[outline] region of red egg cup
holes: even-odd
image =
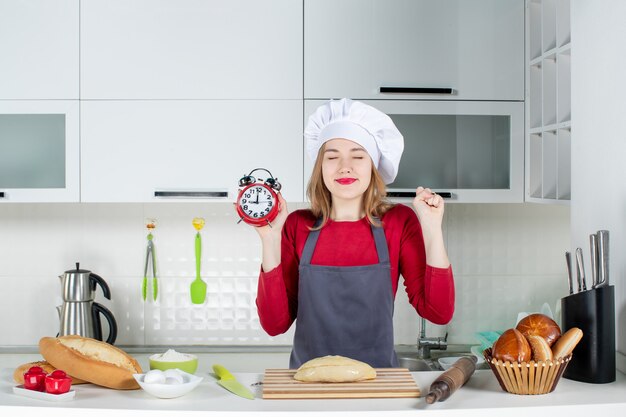
[[[45,382],[46,374],[41,367],[31,367],[24,375],[24,388],[31,390],[43,392],[45,391]]]
[[[65,372],[60,370],[56,370],[45,377],[45,391],[50,394],[61,394],[65,393],[69,391],[71,386],[72,380],[71,378],[67,376]]]

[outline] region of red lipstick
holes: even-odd
[[[338,178],[340,179],[336,179],[335,181],[342,185],[348,185],[353,183],[357,180],[354,178]]]

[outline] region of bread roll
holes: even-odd
[[[581,329],[575,327],[571,328],[560,337],[556,342],[552,348],[553,355],[555,359],[565,357],[572,353],[577,344],[582,340],[583,333]]]
[[[49,374],[56,370],[52,365],[45,361],[37,361],[24,364],[15,369],[13,376],[14,381],[19,384],[24,384],[24,374],[32,367],[38,366],[42,368],[44,372]],[[72,380],[72,385],[84,384],[88,382],[75,378],[68,374]]]
[[[529,361],[532,355],[530,346],[526,338],[522,334],[521,332],[515,329],[508,329],[497,339],[492,348],[492,356],[499,360],[519,363]]]
[[[532,353],[532,359],[536,361],[545,361],[553,359],[553,354],[551,349],[547,342],[543,337],[536,335],[528,335],[527,339],[530,345]]]
[[[139,386],[133,377],[133,373],[142,373],[141,367],[136,360],[120,349],[104,342],[79,336],[63,336],[58,338],[46,337],[42,338],[39,343],[40,352],[47,362],[71,375],[100,386],[116,389],[139,389]]]
[[[526,316],[526,317],[521,320],[516,327],[524,336],[535,335],[541,336],[545,339],[549,346],[552,346],[556,340],[560,337],[561,333],[560,328],[556,322],[546,315],[537,313]]]
[[[303,364],[294,375],[294,379],[305,382],[352,382],[376,378],[376,372],[371,366],[366,363],[341,356],[329,356],[331,355],[313,359]]]

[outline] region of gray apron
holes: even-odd
[[[375,241],[379,263],[365,266],[331,266],[311,265],[310,262],[319,236],[320,230],[311,231],[305,244],[299,266],[298,309],[293,347],[290,359],[290,368],[295,369],[310,359],[327,355],[339,355],[362,361],[376,368],[398,367],[398,360],[394,350],[393,333],[393,316],[394,304],[391,281],[391,271],[387,244],[383,228],[371,225],[371,229]]]

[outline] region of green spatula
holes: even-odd
[[[205,221],[201,218],[194,218],[192,223],[197,232],[195,238],[195,250],[196,272],[196,279],[191,284],[190,290],[192,303],[195,304],[202,304],[205,302],[207,285],[201,278],[200,272],[201,268],[201,239],[200,230],[204,227]]]

